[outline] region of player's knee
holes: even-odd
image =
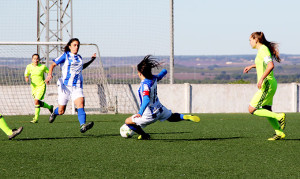
[[[131,117],[130,117],[125,120],[125,124],[132,124],[133,123]]]
[[[39,105],[39,100],[38,99],[34,99],[34,103],[35,105]]]
[[[59,115],[63,115],[65,112],[65,110],[63,109],[59,109],[58,111]]]
[[[248,110],[250,114],[253,114],[256,109],[256,108],[251,107],[253,106],[249,106]]]

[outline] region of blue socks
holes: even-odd
[[[86,114],[84,110],[84,108],[79,108],[78,111],[78,118],[80,125],[80,126],[86,123]]]
[[[58,110],[58,106],[54,111],[55,116],[56,115],[59,115]]]
[[[78,111],[78,118],[80,125],[80,126],[86,123],[86,114],[84,110],[84,108],[79,108]],[[55,116],[56,115],[59,115],[58,110],[58,106],[54,111]]]
[[[141,127],[133,124],[126,124],[129,128],[137,133],[137,134],[144,135],[146,134]]]
[[[184,115],[182,114],[180,114],[180,119],[183,120],[184,120]]]

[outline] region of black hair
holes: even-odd
[[[78,49],[79,51],[80,43],[80,42],[78,38],[74,38],[70,39],[66,46],[64,48],[64,52],[70,52],[70,48],[69,47],[73,41],[77,41],[78,43]]]
[[[150,79],[151,79],[153,75],[152,74],[152,68],[158,68],[158,66],[160,66],[159,62],[156,61],[155,58],[152,58],[151,55],[146,55],[148,56],[145,56],[143,60],[137,65],[137,70],[141,73],[142,73],[145,78]]]
[[[39,61],[40,59],[40,58],[39,54],[35,53],[37,54],[33,54],[32,57],[33,59],[34,56],[38,56]]]

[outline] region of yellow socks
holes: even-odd
[[[12,131],[8,126],[6,123],[6,122],[0,113],[0,128],[4,131],[6,135],[12,135]]]
[[[35,105],[35,118],[34,116],[35,121],[38,121],[40,113],[40,105]]]

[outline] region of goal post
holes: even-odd
[[[0,42],[0,113],[7,115],[34,115],[34,108],[33,99],[31,93],[30,83],[26,83],[24,77],[24,73],[27,65],[31,63],[32,55],[39,52],[41,59],[41,63],[49,67],[52,60],[56,58],[64,52],[60,52],[59,54],[52,51],[46,54],[43,50],[46,47],[54,47],[61,50],[68,42]],[[114,97],[109,87],[104,67],[100,57],[100,51],[97,44],[87,43],[81,43],[80,46],[79,53],[82,57],[84,63],[90,60],[92,55],[96,53],[98,58],[87,68],[83,70],[83,87],[85,98],[85,110],[87,114],[115,113],[116,109]],[[44,101],[51,105],[58,106],[57,101],[57,87],[56,82],[61,76],[61,71],[59,66],[53,70],[53,78],[47,88]],[[74,110],[71,99],[67,106],[66,114],[72,114]],[[49,111],[41,109],[41,114],[49,114]]]

